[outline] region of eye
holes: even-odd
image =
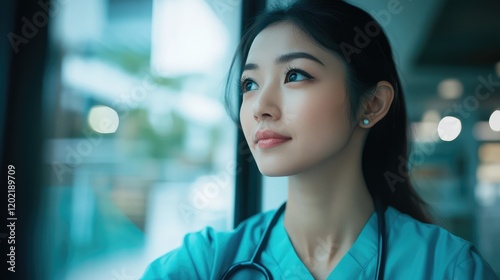
[[[286,72],[285,83],[292,82],[297,82],[312,79],[312,76],[305,72],[305,71],[298,69],[293,68],[288,70],[287,74]]]
[[[241,92],[244,93],[249,92],[247,91],[252,91],[257,89],[257,85],[253,80],[243,77],[241,83]]]

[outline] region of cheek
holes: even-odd
[[[308,119],[312,120],[316,120],[317,123],[329,126],[345,122],[347,115],[346,106],[342,100],[326,100],[312,104],[308,115]]]
[[[253,114],[249,102],[243,102],[240,109],[240,123],[244,134],[246,139],[249,143],[249,145],[252,140],[252,134],[254,121],[253,118]]]
[[[300,116],[299,120],[301,132],[297,131],[301,135],[301,139],[305,136],[307,140],[314,144],[321,146],[338,141],[343,142],[342,139],[348,136],[350,129],[348,111],[348,105],[345,98],[337,96],[328,95],[324,95],[314,99],[304,100],[300,108]]]

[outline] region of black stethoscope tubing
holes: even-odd
[[[258,262],[262,252],[267,244],[272,228],[276,225],[279,218],[286,208],[286,201],[276,212],[267,226],[264,234],[261,238],[255,251],[250,260],[233,264],[223,275],[221,279],[224,280],[229,279],[238,272],[245,269],[254,270],[264,275],[266,280],[272,280],[273,278],[269,270]],[[385,218],[385,207],[379,199],[374,199],[375,208],[377,213],[378,227],[378,253],[377,266],[376,279],[383,279],[385,266],[386,252],[386,241]]]

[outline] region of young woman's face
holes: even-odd
[[[240,119],[244,134],[260,171],[266,176],[288,176],[298,174],[335,158],[349,142],[353,129],[349,116],[349,105],[347,97],[344,66],[340,60],[326,50],[315,43],[305,34],[290,23],[279,23],[263,30],[254,40],[249,51],[242,78],[243,103],[240,109]]]

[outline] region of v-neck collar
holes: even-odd
[[[359,276],[367,267],[371,262],[376,262],[378,250],[378,234],[377,215],[374,211],[361,231],[358,237],[348,251],[342,258],[327,278],[328,279],[357,279]],[[294,278],[299,279],[309,279],[313,280],[314,278],[300,259],[297,254],[294,248],[284,225],[284,214],[282,214],[272,231],[268,244],[273,244],[267,248],[267,250],[280,269],[284,279]]]

